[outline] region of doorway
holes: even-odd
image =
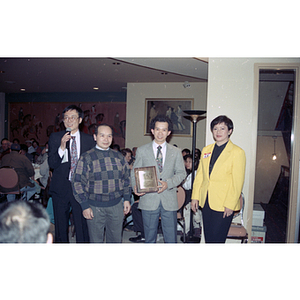
[[[298,185],[294,180],[298,178],[299,162],[299,150],[294,142],[294,132],[297,124],[295,124],[295,116],[298,110],[295,99],[297,99],[297,70],[293,68],[276,68],[261,67],[259,71],[258,119],[257,132],[257,142],[254,197],[254,207],[252,223],[255,225],[256,209],[261,210],[264,215],[264,223],[259,225],[264,225],[266,230],[265,239],[265,243],[283,243],[294,240],[296,225],[299,221],[299,217],[291,208],[297,208],[298,201],[297,196]],[[298,153],[298,159],[295,159],[295,153]]]

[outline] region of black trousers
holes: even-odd
[[[139,208],[138,210],[138,202],[134,202],[131,207],[133,223],[133,228],[135,232],[140,232],[142,238],[145,238],[144,231],[143,221],[142,216],[142,212]]]
[[[212,210],[209,205],[208,202],[208,197],[203,208],[202,207],[203,226],[205,239],[205,243],[225,243],[230,226],[232,221],[233,215],[233,213],[231,216],[223,218],[223,216],[224,212],[220,212]]]
[[[72,208],[72,212],[76,234],[76,243],[89,243],[89,238],[88,229],[86,220],[82,214],[82,209],[80,205],[76,200],[73,195],[72,187],[70,182],[65,188],[67,193],[62,197],[54,193],[52,194],[54,216],[55,228],[55,243],[68,243],[69,241],[68,233],[69,223],[70,207]]]

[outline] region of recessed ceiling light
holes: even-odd
[[[20,91],[25,91],[25,88],[21,88]]]
[[[94,90],[98,90],[100,88],[96,87],[93,87]]]

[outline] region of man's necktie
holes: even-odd
[[[156,159],[160,173],[162,172],[163,168],[163,156],[161,151],[162,147],[160,146],[158,146],[157,149],[157,154]]]
[[[70,137],[72,138],[71,151],[71,167],[70,172],[71,170],[71,174],[70,178],[72,178],[77,164],[78,158],[77,153],[77,149],[75,136]]]

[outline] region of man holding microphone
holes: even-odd
[[[85,152],[94,147],[95,143],[92,136],[79,131],[79,126],[83,119],[83,111],[75,105],[70,105],[64,109],[62,116],[66,131],[55,132],[50,135],[49,142],[49,150],[48,161],[50,169],[53,169],[53,173],[49,191],[52,197],[54,214],[55,228],[55,242],[65,243],[69,243],[68,232],[70,207],[72,210],[76,234],[76,242],[79,243],[89,242],[89,236],[86,221],[82,214],[81,207],[74,197],[71,182],[79,157]]]

